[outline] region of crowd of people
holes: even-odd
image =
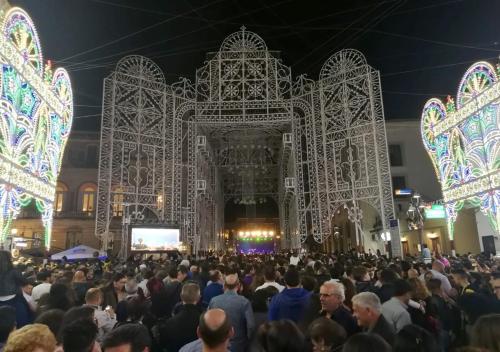
[[[346,253],[309,253],[300,255],[294,252],[247,256],[224,253],[208,253],[198,257],[173,258],[131,257],[126,262],[118,259],[39,263],[20,261],[13,263],[9,252],[0,250],[0,352],[126,352],[165,351],[169,352],[216,351],[249,352],[314,351],[381,351],[407,352],[478,351],[500,352],[500,263],[495,257],[479,256],[446,257],[438,254],[429,260],[422,258],[393,259],[374,254]]]

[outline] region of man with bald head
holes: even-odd
[[[440,280],[442,285],[441,286],[446,294],[450,296],[454,295],[453,289],[450,283],[448,278],[444,275],[444,271],[445,267],[444,266],[440,261],[436,260],[432,263],[432,268],[430,271],[432,274],[433,278],[438,279]]]
[[[217,308],[208,310],[200,316],[198,328],[196,332],[198,336],[198,340],[191,342],[180,349],[179,352],[224,352],[229,351],[228,344],[229,346],[229,340],[234,334],[234,330],[225,312],[222,309]]]
[[[231,339],[231,352],[244,352],[252,336],[255,326],[253,311],[250,301],[242,296],[238,295],[238,290],[240,286],[239,280],[237,274],[230,274],[225,276],[224,285],[224,294],[212,298],[208,307],[210,309],[218,308],[225,311],[234,330],[234,334]]]

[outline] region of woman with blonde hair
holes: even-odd
[[[42,324],[30,324],[32,325],[27,325],[20,329],[14,331],[10,334],[4,349],[3,352],[53,352],[56,348],[56,340],[54,336],[47,326]]]
[[[412,299],[416,301],[421,301],[425,302],[429,299],[431,295],[424,282],[417,278],[411,278],[407,280],[410,284],[412,288]]]

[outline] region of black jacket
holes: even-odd
[[[380,335],[388,344],[392,346],[394,341],[395,335],[395,333],[392,327],[387,321],[381,313],[377,322],[373,328],[368,332],[373,333]]]
[[[0,274],[0,296],[8,296],[20,294],[21,290],[20,291],[22,281],[22,277],[20,273],[15,268],[6,272]]]
[[[394,296],[394,285],[391,283],[386,283],[388,284],[384,284],[379,288],[374,290],[374,292],[379,298],[382,304],[384,303]]]
[[[200,317],[203,311],[199,306],[190,304],[183,305],[178,314],[158,325],[159,341],[160,347],[169,352],[176,352],[184,345],[197,339],[197,329]]]

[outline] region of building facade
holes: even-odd
[[[63,166],[57,187],[56,208],[53,227],[52,245],[53,249],[65,249],[80,244],[90,245],[96,248],[102,245],[94,234],[95,224],[95,206],[97,190],[99,136],[98,132],[85,132],[73,131],[63,161]],[[432,166],[419,137],[419,120],[398,120],[386,122],[387,137],[390,153],[391,171],[392,181],[395,189],[411,189],[420,193],[425,201],[432,202],[442,199],[440,188]],[[473,209],[463,209],[457,219],[454,247],[457,253],[477,253],[483,250],[477,223],[483,220],[479,217],[476,221],[477,210]],[[344,210],[340,208],[335,220],[331,239],[325,242],[324,248],[329,251],[355,249],[354,230]],[[37,239],[43,231],[42,222],[34,211],[26,207],[14,222],[13,229],[17,235],[27,238],[29,247],[38,245]],[[408,254],[417,254],[420,233],[408,230],[406,221],[409,202],[407,197],[399,197],[394,195],[395,210],[400,221],[400,225],[403,251]],[[431,219],[424,221],[424,240],[432,250],[439,248],[445,253],[450,253],[452,248],[448,235],[445,219]],[[386,243],[377,235],[381,227],[377,227],[375,214],[369,217],[367,208],[365,227],[369,229],[365,238],[365,249],[385,251]],[[237,223],[229,225],[223,235],[223,242],[230,244],[227,239],[234,235],[229,230],[238,231],[243,220],[239,219]],[[121,210],[116,208],[115,227],[119,231],[121,223]]]

